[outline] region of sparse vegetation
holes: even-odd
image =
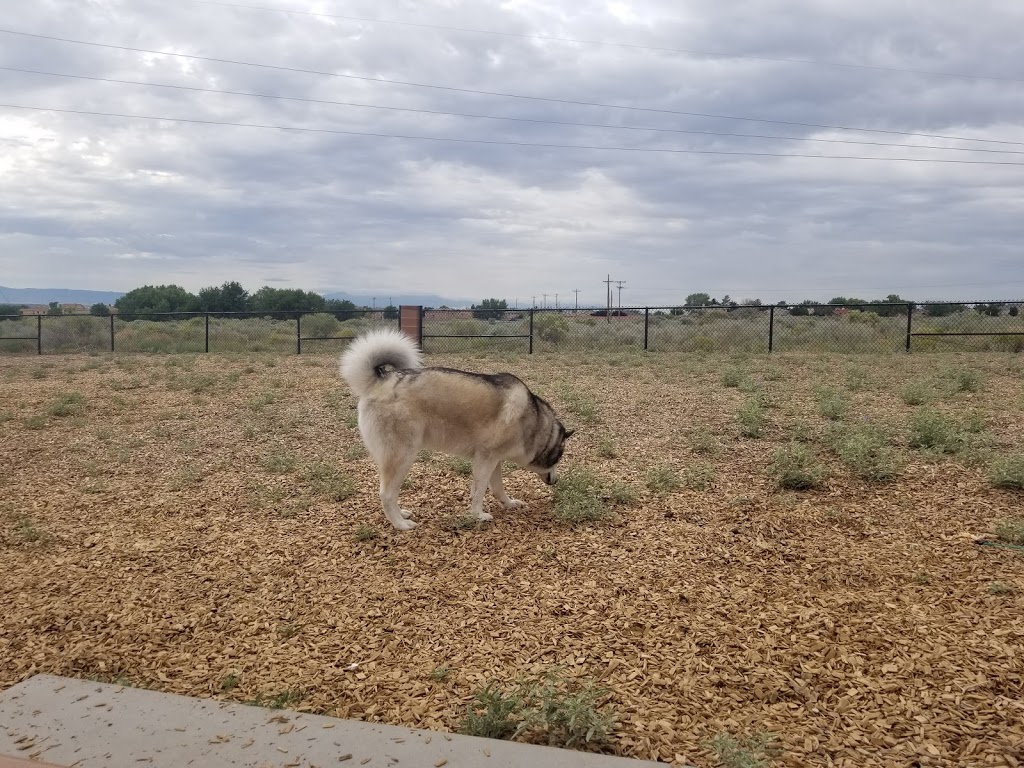
[[[936,394],[933,387],[927,382],[923,381],[914,381],[903,387],[900,391],[901,398],[906,405],[917,406],[930,402],[935,399]]]
[[[458,730],[463,734],[495,739],[518,739],[566,749],[596,749],[607,743],[615,724],[614,714],[600,702],[606,694],[589,683],[571,683],[553,672],[540,681],[519,684],[506,691],[492,682],[475,693],[466,716]]]
[[[1009,519],[998,522],[995,527],[994,531],[998,539],[1009,544],[1017,546],[1024,546],[1024,518]]]
[[[821,465],[812,449],[802,443],[792,443],[776,450],[773,459],[770,469],[778,485],[782,488],[790,490],[806,490],[820,487],[827,476],[827,470]]]
[[[233,674],[226,677],[222,682],[220,687],[223,692],[229,692],[238,686],[241,681],[239,677]]]
[[[355,532],[354,537],[356,541],[366,543],[378,539],[380,535],[379,531],[374,527],[367,525],[361,525]]]
[[[298,462],[295,456],[281,451],[277,451],[268,456],[264,461],[263,466],[267,472],[275,474],[285,474],[293,472],[297,466]]]
[[[774,736],[767,734],[757,734],[744,738],[739,738],[727,733],[718,733],[711,739],[709,746],[722,768],[768,768],[771,759],[770,752],[775,741]]]
[[[646,485],[652,491],[658,494],[667,494],[673,492],[682,485],[682,481],[677,471],[672,467],[665,465],[657,465],[649,469],[646,476]]]
[[[989,479],[993,487],[1016,490],[1024,490],[1024,453],[996,458],[992,463],[989,472]]]
[[[816,392],[816,397],[820,414],[825,418],[831,421],[840,421],[845,417],[849,409],[849,402],[836,390],[832,388],[819,388]]]
[[[607,435],[603,435],[599,440],[597,448],[597,455],[602,458],[613,459],[617,457],[617,451],[614,443],[611,437]]]
[[[84,413],[85,405],[85,396],[78,392],[72,392],[60,396],[57,400],[48,410],[48,415],[60,418],[69,417],[80,416]]]
[[[356,493],[355,482],[336,468],[324,463],[317,463],[307,468],[304,473],[304,479],[312,488],[314,492],[332,502],[338,502],[346,500]]]
[[[744,380],[745,376],[743,371],[735,367],[726,368],[722,373],[721,380],[724,387],[731,388],[738,388]]]
[[[715,477],[715,470],[710,464],[695,464],[687,467],[683,473],[683,481],[686,487],[691,490],[700,491],[708,489],[714,483]]]
[[[989,593],[993,595],[1002,596],[1015,594],[1017,590],[1013,585],[1002,582],[991,582],[988,588]]]
[[[712,456],[716,455],[720,452],[721,446],[717,439],[710,433],[704,431],[700,431],[692,434],[690,438],[690,447],[692,452],[698,455]]]
[[[566,388],[561,391],[562,399],[565,404],[566,411],[571,414],[584,424],[594,424],[598,419],[598,411],[597,406],[593,399],[588,395],[571,388]]]
[[[576,524],[605,521],[616,517],[608,502],[619,503],[612,498],[614,487],[608,487],[592,472],[581,469],[572,469],[562,474],[554,488],[554,504],[556,518],[565,523]],[[621,499],[624,494],[620,489],[616,494]]]
[[[446,462],[449,469],[459,475],[466,476],[471,476],[473,472],[472,462],[468,459],[456,456],[447,456]]]
[[[882,433],[872,427],[857,427],[840,436],[836,444],[836,452],[840,460],[859,477],[870,482],[887,482],[893,480],[899,472],[899,466],[895,454]]]
[[[929,408],[919,410],[912,415],[910,422],[910,436],[909,443],[912,447],[926,449],[941,453],[954,454],[962,450],[966,443],[963,431],[950,421],[946,416],[935,410]]]
[[[765,410],[759,398],[750,398],[741,408],[737,414],[741,436],[749,438],[756,438],[761,437],[764,431],[766,416]]]

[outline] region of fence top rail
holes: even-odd
[[[385,314],[385,310],[358,309],[356,310],[273,310],[221,311],[217,310],[201,311],[139,312],[114,312],[101,315],[95,315],[91,313],[62,313],[58,315],[41,314],[25,315],[0,315],[0,319],[26,319],[40,317],[47,319],[57,319],[65,317],[91,317],[99,319],[113,318],[118,319],[127,317],[136,318],[177,317],[181,318],[204,317],[229,317],[248,318],[274,316],[293,318],[297,316],[324,315],[347,315]]]
[[[944,300],[940,301],[908,301],[892,302],[874,301],[838,303],[822,302],[818,303],[752,304],[677,305],[615,306],[610,309],[604,306],[556,307],[518,307],[496,308],[477,307],[473,308],[424,308],[424,312],[433,314],[466,313],[474,313],[495,315],[521,313],[532,311],[565,313],[584,312],[637,312],[666,310],[707,311],[719,309],[729,310],[744,309],[767,310],[774,308],[782,309],[803,308],[832,308],[892,307],[961,306],[991,305],[1006,306],[1024,304],[1024,300],[969,300],[955,301]]]

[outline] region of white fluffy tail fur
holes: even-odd
[[[369,332],[353,340],[341,357],[339,367],[341,376],[348,384],[357,397],[361,397],[373,388],[386,375],[383,371],[383,366],[391,366],[397,369],[413,369],[422,367],[421,354],[416,344],[402,332],[392,327]]]

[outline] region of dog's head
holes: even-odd
[[[566,442],[574,433],[573,429],[566,430],[562,424],[558,422],[558,438],[551,447],[535,460],[535,464],[530,467],[547,485],[556,485],[558,478],[557,465],[563,456]]]

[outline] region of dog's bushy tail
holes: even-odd
[[[339,368],[341,376],[348,384],[357,397],[362,397],[387,375],[386,366],[398,369],[414,369],[422,367],[422,357],[417,345],[405,334],[394,328],[386,328],[369,332],[355,339],[341,356]]]

